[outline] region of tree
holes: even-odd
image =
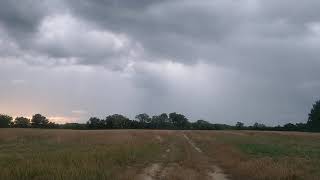
[[[32,117],[31,122],[32,127],[37,128],[43,128],[47,127],[48,123],[49,125],[49,120],[44,116],[43,116],[40,114],[36,114]]]
[[[189,121],[188,120],[184,115],[180,114],[173,112],[175,113],[170,113],[169,116],[170,119],[173,124],[174,127],[178,129],[184,129],[188,128],[189,124]]]
[[[244,123],[240,122],[237,122],[236,125],[236,129],[243,129],[244,127]]]
[[[297,126],[291,123],[288,123],[284,125],[283,128],[285,131],[296,131],[297,130]]]
[[[309,129],[313,131],[320,131],[320,100],[314,103],[312,108],[309,114],[308,120],[307,124]]]
[[[150,123],[151,119],[149,115],[145,113],[141,114],[139,114],[134,117],[140,122],[143,123]]]
[[[61,124],[61,128],[66,129],[86,129],[88,127],[87,124],[75,123],[66,123],[62,125]]]
[[[46,126],[46,128],[55,129],[61,128],[60,127],[60,125],[53,122],[49,122]]]
[[[172,123],[172,122],[167,113],[163,113],[159,115],[159,116],[162,122],[163,121],[165,123]]]
[[[258,130],[262,130],[266,129],[266,125],[262,124],[256,122],[255,124],[254,122],[253,129]]]
[[[9,128],[12,122],[13,118],[10,116],[2,114],[0,114],[0,128]]]
[[[130,128],[130,124],[131,124],[130,120],[126,117],[122,115],[118,114],[113,114],[115,115],[111,115],[107,117],[106,118],[106,123],[108,128],[122,129],[126,128]]]
[[[161,113],[163,114],[153,116],[151,119],[150,127],[153,128],[160,129],[164,129],[164,128],[168,129],[172,129],[171,128],[173,125],[171,121],[166,113]]]
[[[93,129],[101,129],[106,127],[106,124],[104,120],[100,120],[99,118],[95,117],[91,117],[87,123],[87,127]]]
[[[15,117],[14,126],[14,127],[21,128],[29,128],[30,126],[30,119],[23,117],[17,117],[16,119]]]
[[[212,129],[213,129],[213,128],[212,124],[204,120],[198,120],[192,125],[193,129],[207,130]]]
[[[307,124],[305,123],[296,123],[296,127],[298,131],[307,131]]]

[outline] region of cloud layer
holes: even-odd
[[[212,0],[198,2],[190,0],[132,0],[128,1],[112,0],[92,0],[40,1],[36,3],[30,0],[21,2],[16,0],[5,0],[0,3],[0,96],[1,100],[0,105],[1,112],[28,116],[33,113],[40,112],[52,117],[64,117],[73,121],[84,121],[91,115],[104,116],[111,113],[123,113],[131,117],[140,112],[155,113],[178,111],[194,120],[202,118],[212,122],[233,124],[238,120],[249,124],[257,121],[272,125],[304,121],[311,105],[319,97],[320,83],[320,50],[320,2],[313,0],[302,3],[297,0],[270,1],[254,0]]]

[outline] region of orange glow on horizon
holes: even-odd
[[[61,116],[46,116],[49,121],[52,122],[59,124],[71,123],[75,123],[81,119],[79,117],[75,117]],[[29,119],[33,119],[32,118],[33,115],[24,115],[18,114],[20,115],[14,115],[12,116],[14,120],[17,117],[24,117]]]

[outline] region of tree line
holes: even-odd
[[[13,118],[12,117],[8,115],[0,114],[0,128],[59,128],[60,125],[53,122],[51,122],[44,116],[40,114],[35,114],[31,119],[24,117],[16,117],[13,121]]]
[[[245,126],[243,122],[238,122],[234,125],[220,124],[216,124],[203,120],[198,120],[194,122],[190,122],[188,118],[181,114],[175,112],[167,114],[166,112],[159,115],[149,116],[148,114],[144,113],[136,115],[134,120],[131,120],[125,116],[120,114],[116,114],[110,115],[103,119],[92,117],[85,123],[72,123],[58,124],[51,122],[44,116],[40,114],[36,114],[30,119],[23,117],[16,117],[14,120],[11,116],[0,114],[0,128],[34,128],[63,129],[167,129],[190,130],[263,130],[286,131],[307,131],[320,132],[320,101],[317,101],[313,106],[308,116],[308,121],[305,123],[297,123],[295,124],[289,123],[282,126],[275,126],[273,127],[258,123],[255,123],[250,126]]]

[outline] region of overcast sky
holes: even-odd
[[[133,118],[136,114],[145,112],[151,115],[166,112],[177,112],[185,114],[190,120],[204,119],[210,122],[232,124],[241,121],[248,125],[257,122],[273,125],[306,121],[308,112],[313,102],[320,98],[320,0],[202,0],[72,0],[1,0],[0,5],[0,112],[15,116],[30,116],[35,113],[41,113],[58,122],[84,122],[91,116],[103,117],[115,113],[120,113]]]

